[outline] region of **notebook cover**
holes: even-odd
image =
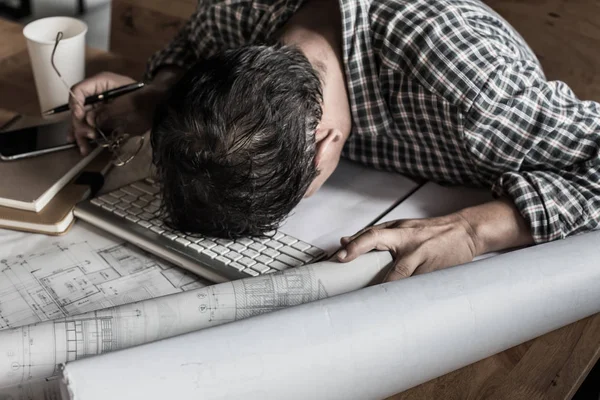
[[[76,203],[82,200],[90,194],[91,189],[89,184],[76,184],[77,178],[75,178],[58,193],[48,204],[43,210],[38,213],[31,211],[17,209],[6,207],[0,207],[0,227],[38,233],[51,234],[60,234],[65,233],[72,224],[73,218],[73,210]],[[84,172],[99,173],[104,173],[112,163],[109,152],[103,152],[84,169]],[[61,224],[63,225],[63,229],[58,229]]]
[[[41,211],[61,187],[60,181],[68,175],[73,176],[95,157],[91,155],[86,159],[82,158],[78,150],[74,148],[20,160],[8,161],[0,161],[0,175],[1,179],[0,192],[0,206],[16,208],[33,211]],[[31,125],[32,117],[26,117],[11,125],[9,129],[19,128],[23,125]],[[10,120],[15,114],[1,110],[0,115],[0,125]],[[66,182],[61,183],[63,187],[72,179],[67,178]]]

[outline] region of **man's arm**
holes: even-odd
[[[394,221],[362,232],[350,238],[342,238],[343,249],[337,256],[342,261],[349,261],[372,249],[389,250],[395,257],[395,264],[387,279],[391,280],[464,263],[481,254],[534,243],[546,242],[597,228],[600,223],[600,103],[580,101],[563,82],[547,82],[534,62],[520,61],[502,66],[492,75],[468,114],[464,116],[466,144],[472,154],[472,161],[482,181],[489,182],[498,200],[437,218]]]
[[[505,196],[511,199],[525,220],[536,243],[546,242],[597,228],[600,222],[600,103],[579,100],[566,84],[559,82],[548,82],[533,62],[517,61],[498,68],[481,91],[479,97],[465,118],[465,138],[472,155],[472,161],[482,179],[492,184],[495,196]]]

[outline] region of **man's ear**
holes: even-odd
[[[328,156],[331,152],[337,152],[337,146],[334,144],[341,142],[342,138],[342,132],[337,129],[317,129],[315,133],[316,150],[315,159],[315,164],[318,170],[321,163],[325,160],[327,160]]]

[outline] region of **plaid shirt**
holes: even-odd
[[[343,54],[353,127],[343,152],[345,157],[376,168],[393,171],[442,183],[490,187],[495,196],[510,196],[530,226],[535,242],[543,242],[597,228],[600,220],[600,105],[594,102],[580,101],[564,82],[548,82],[535,56],[519,35],[501,17],[477,0],[340,0],[343,26]],[[150,58],[147,77],[151,77],[159,66],[172,64],[184,67],[226,48],[269,41],[302,4],[303,0],[200,0],[197,10],[171,44]]]

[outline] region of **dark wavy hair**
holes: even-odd
[[[249,46],[221,52],[194,65],[172,89],[167,99],[158,108],[154,117],[151,140],[153,157],[162,191],[162,209],[168,224],[179,230],[212,236],[234,238],[245,236],[260,236],[277,228],[303,196],[317,174],[315,163],[315,131],[322,115],[322,87],[318,74],[303,54],[294,47],[276,45],[272,46]]]

